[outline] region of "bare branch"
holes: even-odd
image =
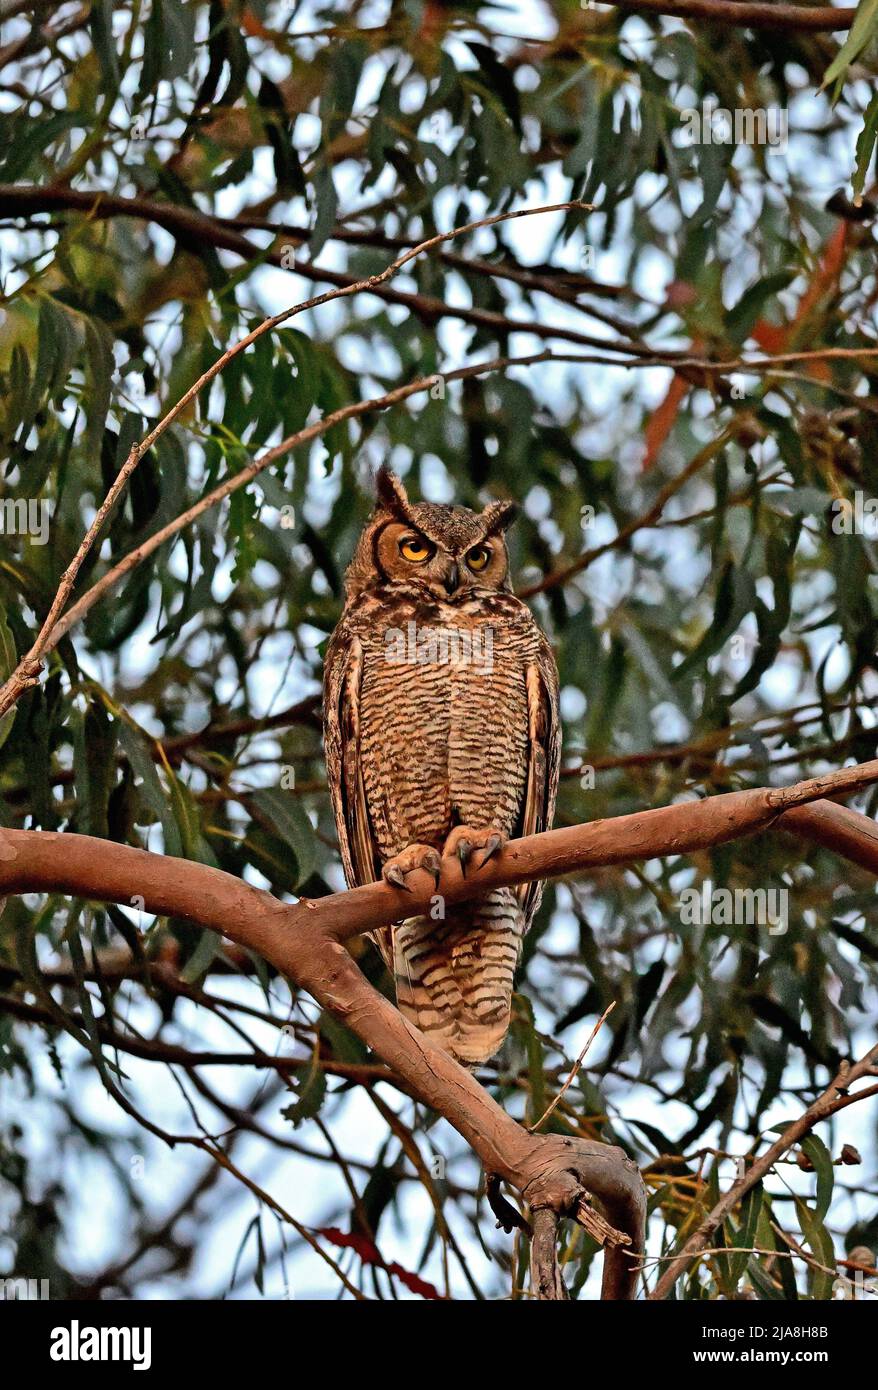
[[[543,1208],[585,1223],[590,1192],[600,1201],[616,1243],[605,1248],[604,1298],[632,1298],[637,1275],[630,1255],[642,1253],[645,1201],[641,1175],[622,1150],[584,1139],[529,1134],[493,1102],[476,1080],[403,1018],[393,1005],[369,985],[342,943],[345,939],[400,917],[399,893],[384,882],[289,906],[225,873],[197,863],[154,855],[131,847],[76,834],[0,830],[0,891],[58,891],[89,899],[126,902],[137,892],[148,912],[189,918],[262,955],[356,1032],[423,1103],[443,1114],[474,1148],[488,1172],[516,1187],[534,1211]],[[443,861],[439,888],[448,902],[460,901],[491,888],[593,867],[691,851],[731,840],[784,821],[783,812],[817,800],[817,824],[838,836],[839,809],[819,798],[856,790],[878,779],[878,760],[785,788],[739,792],[554,831],[512,842],[476,876],[463,878],[456,858]],[[414,875],[404,912],[426,908],[436,889],[430,874]],[[844,835],[848,849],[857,834],[874,844],[874,826],[845,812]]]
[[[635,1255],[642,1254],[646,1197],[637,1167],[619,1148],[584,1139],[529,1134],[492,1100],[473,1077],[405,1020],[395,1007],[369,985],[343,944],[338,918],[326,914],[325,904],[302,902],[292,908],[230,876],[201,864],[154,855],[126,846],[76,835],[5,830],[0,833],[0,889],[6,892],[48,889],[106,901],[127,901],[137,892],[148,911],[185,917],[223,934],[256,952],[308,991],[377,1053],[423,1103],[446,1117],[471,1145],[488,1170],[514,1186],[529,1203],[578,1220],[581,1203],[592,1193],[601,1204],[611,1227],[627,1238]],[[636,1274],[616,1244],[606,1253],[603,1285],[606,1298],[631,1298]],[[379,887],[386,921],[399,914],[394,891]],[[333,897],[350,900],[357,890]]]
[[[549,1208],[538,1208],[533,1215],[533,1234],[531,1248],[531,1284],[537,1300],[565,1300],[569,1297],[560,1272],[557,1249],[557,1239],[559,1216]]]
[[[782,3],[762,3],[758,0],[613,0],[614,8],[687,19],[698,19],[708,23],[760,29],[789,30],[803,32],[829,32],[847,30],[852,25],[856,10],[850,7],[812,6]]]
[[[104,901],[127,902],[138,893],[148,912],[190,919],[257,953],[310,993],[376,1052],[416,1097],[449,1120],[478,1154],[487,1172],[516,1187],[533,1210],[576,1219],[605,1243],[603,1298],[633,1298],[644,1237],[645,1195],[641,1174],[621,1149],[580,1138],[529,1134],[496,1105],[471,1074],[437,1048],[367,982],[343,944],[350,937],[426,907],[436,890],[431,874],[414,875],[403,910],[398,891],[382,882],[290,906],[217,869],[86,836],[0,829],[0,892],[53,891]],[[821,799],[826,795],[850,793],[878,780],[878,759],[785,788],[749,790],[553,831],[511,842],[476,875],[464,879],[455,856],[443,861],[439,889],[448,902],[461,901],[491,889],[589,868],[706,848],[776,825],[795,830],[796,823],[814,838],[823,837],[865,862],[877,843],[874,824]],[[840,1104],[843,1085],[873,1071],[877,1048],[823,1096],[758,1163],[768,1166],[814,1123]],[[696,1247],[690,1242],[657,1286],[666,1292]],[[558,1289],[541,1254],[536,1266],[540,1287]],[[596,1223],[588,1203],[592,1192],[602,1206],[606,1224]],[[708,1221],[692,1239],[708,1243]],[[541,1250],[551,1222],[546,1217],[539,1232]],[[742,1193],[737,1186],[726,1200],[733,1206]],[[816,802],[809,819],[800,809]]]

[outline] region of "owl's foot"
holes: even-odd
[[[383,866],[382,873],[383,879],[392,886],[405,891],[411,891],[406,882],[407,875],[417,869],[422,869],[431,874],[437,886],[440,878],[441,863],[438,851],[431,846],[415,843],[410,845]]]
[[[481,828],[477,829],[466,825],[458,825],[450,833],[445,842],[443,849],[443,858],[454,855],[459,859],[462,875],[466,877],[468,862],[476,850],[482,850],[481,860],[475,865],[477,871],[484,867],[485,863],[506,843],[508,836],[494,827]]]

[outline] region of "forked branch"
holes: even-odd
[[[308,992],[382,1058],[422,1102],[444,1116],[470,1144],[488,1172],[516,1188],[534,1213],[550,1212],[538,1222],[537,1278],[541,1287],[559,1292],[545,1255],[552,1221],[575,1219],[605,1244],[603,1298],[632,1298],[644,1242],[645,1190],[637,1166],[617,1147],[567,1136],[531,1134],[505,1113],[466,1070],[404,1019],[398,1010],[368,983],[344,945],[346,939],[397,919],[401,911],[400,893],[383,882],[290,906],[217,869],[86,836],[5,829],[0,832],[0,893],[51,891],[94,900],[127,903],[137,895],[148,912],[186,918],[254,951]],[[439,891],[450,901],[461,901],[492,887],[704,848],[777,825],[829,845],[868,867],[878,867],[878,834],[868,818],[821,799],[826,794],[849,794],[878,779],[878,762],[869,762],[786,788],[739,792],[549,832],[510,843],[482,871],[464,880],[457,859],[443,860]],[[413,874],[411,893],[404,894],[406,914],[426,906],[436,889],[430,874],[421,886]],[[596,1219],[589,1202],[592,1194],[602,1210]]]

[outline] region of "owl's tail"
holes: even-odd
[[[399,1011],[443,1049],[468,1066],[488,1060],[501,1046],[509,1027],[512,987],[524,929],[524,914],[512,888],[498,888],[481,901],[462,904],[450,910],[443,921],[421,916],[405,920],[393,928],[393,966]]]

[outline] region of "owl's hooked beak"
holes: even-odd
[[[442,581],[447,593],[450,595],[458,588],[460,581],[460,573],[458,564],[453,562],[448,572],[445,576]]]

